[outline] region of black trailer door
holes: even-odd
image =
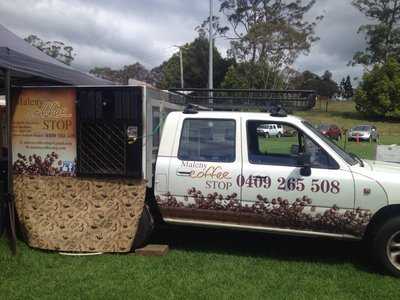
[[[142,136],[142,99],[143,91],[141,87],[128,87],[81,87],[77,88],[77,116],[78,121],[77,125],[78,151],[77,171],[79,176],[102,176],[123,177],[140,178],[142,175],[142,142],[140,137]],[[128,134],[132,136],[132,132],[140,138],[136,139],[128,138]]]

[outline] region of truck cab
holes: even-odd
[[[399,217],[400,210],[398,204],[400,200],[396,193],[399,186],[400,165],[362,160],[356,156],[346,152],[322,134],[306,121],[300,118],[284,114],[255,113],[239,112],[190,111],[170,113],[165,121],[156,164],[154,194],[156,203],[165,222],[175,224],[251,230],[293,235],[319,236],[343,239],[360,239],[372,238],[373,246],[380,255],[382,264],[386,264],[388,270],[397,275],[400,271],[400,220],[393,226],[386,229],[387,222]],[[271,139],[259,134],[261,129],[270,125],[280,126],[283,131],[292,134]]]

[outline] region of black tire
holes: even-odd
[[[132,248],[136,249],[144,247],[147,243],[154,229],[154,220],[147,205],[145,205],[143,210],[142,215],[139,221],[138,227],[134,240]]]
[[[392,242],[397,242],[397,240],[400,245],[400,217],[395,217],[387,221],[380,226],[372,238],[372,254],[376,262],[381,269],[385,272],[391,275],[396,277],[400,277],[400,247],[391,247]],[[395,258],[391,258],[390,252],[391,253],[399,251],[399,255],[396,255]],[[393,249],[397,249],[397,251],[392,251]],[[393,237],[398,237],[394,240]]]
[[[265,138],[269,138],[270,136],[268,132],[266,133],[265,134]]]
[[[281,138],[281,136],[282,136],[280,132],[278,132],[277,137],[277,138]]]

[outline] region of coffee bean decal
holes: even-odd
[[[74,175],[70,172],[62,171],[62,167],[63,161],[59,160],[59,156],[56,152],[51,152],[43,158],[39,155],[34,154],[27,157],[19,152],[17,155],[18,159],[14,162],[13,167],[14,174],[23,175],[32,175],[55,176],[69,176]]]
[[[200,191],[193,187],[187,191],[187,195],[183,196],[183,201],[179,200],[174,196],[168,193],[162,195],[156,196],[156,200],[161,208],[173,209],[210,210],[224,212],[233,212],[239,214],[241,221],[245,224],[294,229],[301,230],[308,230],[331,233],[345,234],[349,234],[357,236],[362,236],[372,216],[371,212],[359,209],[350,209],[344,210],[334,205],[330,208],[322,209],[312,205],[312,201],[309,197],[305,196],[298,198],[292,203],[281,197],[277,197],[270,200],[258,194],[256,201],[251,204],[242,204],[236,193],[224,196],[215,192],[205,195]],[[188,201],[192,199],[195,201]]]
[[[161,197],[156,195],[156,200],[161,207],[176,208],[204,209],[215,210],[235,211],[239,212],[240,206],[240,202],[237,198],[237,194],[235,193],[228,195],[224,197],[217,193],[203,195],[201,191],[194,188],[188,190],[188,195],[184,197],[187,202],[190,196],[194,199],[195,203],[186,203],[177,201],[176,197],[173,196],[169,193],[167,193]]]

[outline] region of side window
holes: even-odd
[[[186,119],[183,124],[178,154],[178,158],[182,160],[217,162],[235,162],[235,131],[236,122],[233,120],[211,119]]]
[[[257,164],[261,164],[285,166],[298,166],[298,158],[300,154],[307,153],[310,155],[311,163],[312,167],[317,168],[338,168],[337,163],[319,146],[295,127],[287,124],[281,124],[281,131],[279,135],[263,135],[259,128],[267,122],[264,121],[247,121],[248,157],[250,163]]]

